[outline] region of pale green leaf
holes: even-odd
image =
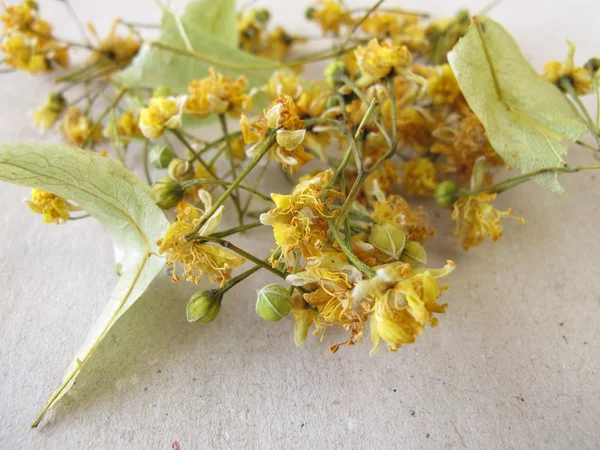
[[[77,352],[59,388],[52,395],[33,426],[37,425],[47,410],[55,404],[70,388],[98,345],[113,325],[142,294],[164,265],[163,259],[149,255],[157,251],[156,242],[165,232],[168,222],[163,213],[155,204],[149,187],[124,168],[120,162],[95,153],[61,145],[32,144],[12,144],[0,146],[0,180],[42,189],[73,201],[102,223],[109,231],[113,239],[116,263],[120,277],[108,302],[84,343]]]
[[[586,124],[560,90],[546,81],[530,66],[514,40],[503,27],[491,19],[475,17],[467,33],[449,54],[448,59],[468,104],[483,124],[491,144],[498,154],[512,167],[518,167],[524,173],[546,168],[559,167],[565,165],[562,157],[568,151],[563,139],[575,140],[586,131]],[[545,173],[534,178],[537,182],[558,193],[564,192],[558,182],[556,173]]]
[[[154,88],[158,86],[167,86],[175,94],[185,94],[190,81],[206,77],[209,73],[209,68],[213,67],[219,72],[234,78],[243,74],[248,81],[250,87],[261,87],[271,78],[274,69],[285,67],[275,62],[264,59],[238,49],[237,44],[237,35],[232,30],[237,30],[237,22],[234,5],[228,8],[216,6],[221,3],[228,5],[233,1],[198,0],[190,2],[181,19],[168,10],[164,12],[161,36],[158,43],[189,53],[183,54],[146,44],[142,48],[130,66],[113,76],[114,82],[133,88]],[[213,23],[213,17],[218,17]]]

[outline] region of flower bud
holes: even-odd
[[[587,63],[584,66],[587,70],[591,72],[592,76],[593,76],[598,72],[600,71],[600,58],[595,57],[590,59],[589,59]]]
[[[450,180],[446,180],[439,184],[438,185],[435,192],[435,198],[438,205],[445,208],[449,208],[453,206],[457,198],[458,187],[454,182]]]
[[[179,182],[169,177],[166,177],[153,184],[152,188],[154,198],[158,206],[163,209],[169,209],[176,206],[182,199],[184,194],[184,190]]]
[[[419,243],[412,241],[406,241],[404,249],[399,259],[403,262],[409,264],[414,269],[426,266],[427,260],[427,256],[424,248]]]
[[[270,12],[266,9],[262,8],[264,9],[259,9],[255,11],[255,16],[258,21],[264,24],[265,23],[269,21],[271,16]]]
[[[326,80],[330,87],[335,87],[342,82],[338,79],[347,73],[346,66],[342,60],[337,60],[330,63],[325,70],[324,74]]]
[[[369,238],[370,243],[383,253],[388,256],[388,260],[395,260],[399,258],[404,248],[406,240],[404,232],[398,226],[391,224],[382,224],[384,225],[375,224],[371,230]]]
[[[149,161],[152,166],[158,169],[164,169],[168,167],[170,162],[176,157],[173,151],[170,147],[160,145],[153,147],[149,154]]]
[[[187,320],[190,322],[197,322],[206,323],[214,321],[219,313],[223,297],[223,289],[212,289],[210,290],[197,292],[191,297],[187,307]]]
[[[175,158],[170,161],[168,168],[168,173],[171,178],[175,180],[184,180],[193,175],[193,169],[192,164],[185,160],[179,158]]]
[[[311,20],[316,10],[313,6],[306,8],[305,13],[305,17],[306,19]]]
[[[274,322],[279,320],[290,312],[291,308],[291,298],[289,290],[280,285],[274,284],[270,284],[258,290],[257,295],[256,311],[257,315],[266,320]]]

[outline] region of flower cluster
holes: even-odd
[[[23,70],[32,74],[51,71],[58,67],[67,67],[69,63],[68,46],[61,43],[55,39],[51,25],[39,17],[37,4],[30,0],[24,0],[22,4],[14,6],[5,6],[4,11],[0,16],[0,20],[4,26],[0,37],[0,52],[4,52],[6,64],[18,70]]]
[[[474,113],[461,90],[463,80],[445,56],[469,30],[470,18],[466,10],[446,19],[431,19],[423,14],[390,7],[348,9],[340,0],[318,0],[306,10],[306,17],[333,45],[326,50],[292,59],[292,50],[310,38],[291,35],[279,26],[270,26],[271,16],[267,9],[251,8],[239,11],[228,29],[237,31],[233,52],[247,52],[272,61],[245,55],[249,65],[206,52],[190,42],[192,21],[178,23],[183,45],[173,46],[165,40],[145,42],[163,55],[173,54],[172,65],[194,62],[163,82],[168,86],[119,85],[113,74],[131,64],[144,42],[140,27],[118,19],[101,40],[92,25],[87,28],[93,38],[80,45],[91,53],[84,66],[59,76],[60,86],[32,116],[36,125],[45,131],[55,126],[69,144],[92,150],[112,143],[112,155],[126,165],[137,156],[157,205],[173,220],[158,244],[158,252],[171,267],[173,282],[182,279],[198,284],[207,278],[218,286],[192,295],[186,313],[190,321],[204,323],[216,320],[227,291],[261,269],[279,277],[280,283],[263,286],[257,293],[256,313],[269,322],[291,315],[294,319],[294,340],[300,345],[311,331],[323,339],[330,328],[339,327],[348,334],[330,350],[357,343],[370,333],[374,353],[384,342],[391,352],[413,341],[444,312],[447,304],[439,299],[447,287],[438,282],[455,268],[451,260],[441,269],[428,268],[426,247],[437,234],[429,218],[441,216],[430,208],[445,207],[448,221],[454,221],[455,237],[465,250],[502,237],[504,219],[513,218],[512,209],[498,210],[493,204],[499,194],[542,173],[545,169],[502,181],[495,180],[505,163],[493,146],[492,129]],[[7,68],[45,73],[68,63],[67,50],[74,45],[54,38],[51,25],[39,18],[36,3],[26,0],[20,5],[3,8],[0,48]],[[599,144],[600,131],[578,97],[599,90],[600,62],[594,58],[582,67],[576,65],[572,43],[565,61],[546,64],[543,77],[571,99]],[[48,223],[64,224],[78,207],[51,193],[34,188],[28,206]],[[261,226],[273,236],[263,255],[255,256],[227,239]],[[322,76],[310,81],[301,75],[303,65],[330,59]],[[218,119],[220,134],[198,130],[212,119]],[[237,224],[219,231],[226,211],[237,218]],[[277,176],[290,182],[288,188],[266,188]],[[98,99],[105,99],[107,106],[98,112]],[[107,86],[120,93],[111,99]],[[76,86],[85,94],[72,98]],[[575,171],[561,166],[551,170]]]

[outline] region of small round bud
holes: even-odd
[[[175,180],[183,180],[192,175],[193,175],[193,169],[192,164],[185,160],[178,158],[173,158],[168,165],[168,173],[171,178]]]
[[[330,87],[335,87],[340,84],[341,84],[340,77],[347,74],[347,70],[346,66],[343,61],[337,60],[330,63],[325,70],[324,74],[326,80]]]
[[[279,320],[290,312],[291,308],[291,298],[289,290],[280,285],[274,284],[270,284],[258,290],[257,295],[256,311],[257,315],[266,320],[274,322]]]
[[[587,63],[584,66],[587,70],[591,72],[592,75],[596,74],[600,69],[600,58],[595,57],[590,59],[589,59]]]
[[[457,194],[459,190],[458,186],[452,180],[447,180],[440,183],[437,187],[435,193],[435,198],[438,205],[445,208],[449,208],[453,206],[455,201],[458,197]]]
[[[65,109],[67,105],[67,101],[61,93],[53,93],[48,96],[47,105],[55,111],[60,113]]]
[[[427,260],[427,256],[424,248],[419,243],[412,241],[406,241],[404,249],[399,259],[403,262],[409,264],[414,269],[426,266]]]
[[[271,16],[270,12],[266,9],[259,9],[255,11],[255,16],[258,21],[264,24],[265,23],[269,21]]]
[[[25,4],[23,5],[33,10],[37,11],[39,8],[37,1],[33,0],[25,0],[23,3]]]
[[[157,205],[162,209],[169,209],[176,206],[182,199],[184,194],[184,190],[179,182],[169,177],[166,177],[153,184],[152,188],[153,194]]]
[[[313,6],[309,7],[305,10],[305,18],[309,20],[311,20],[316,10]]]
[[[392,224],[382,224],[384,225],[375,224],[371,230],[369,238],[370,243],[387,256],[389,260],[395,260],[399,258],[405,246],[406,239],[405,234],[401,228]]]
[[[152,166],[158,169],[164,169],[168,167],[170,162],[176,157],[173,151],[170,147],[160,145],[153,147],[149,154],[149,161]]]
[[[168,97],[171,95],[171,91],[169,87],[162,85],[158,85],[153,92],[153,97]]]
[[[197,322],[206,323],[214,321],[219,313],[223,297],[223,289],[211,289],[211,290],[196,292],[190,299],[187,308],[187,320],[190,322]]]

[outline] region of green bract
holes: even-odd
[[[470,107],[484,125],[489,141],[497,153],[511,166],[520,168],[524,173],[546,168],[560,167],[564,165],[562,157],[567,151],[562,139],[575,140],[586,131],[586,124],[561,92],[537,73],[525,59],[516,43],[504,28],[491,19],[475,17],[467,33],[447,56],[461,89]],[[555,192],[563,193],[555,173],[536,175],[535,180]]]
[[[162,32],[159,43],[188,52],[196,53],[198,57],[175,52],[154,46],[145,45],[129,67],[113,76],[113,81],[131,88],[165,86],[175,94],[187,93],[187,86],[190,81],[208,76],[210,67],[227,76],[236,77],[242,74],[247,78],[250,87],[258,87],[266,84],[275,69],[284,67],[283,65],[264,59],[238,49],[236,9],[234,0],[195,0],[188,4],[183,15],[179,17],[169,10],[165,8],[162,23]]]
[[[156,242],[166,231],[168,222],[160,209],[156,206],[149,187],[127,170],[116,160],[91,152],[62,145],[40,144],[39,143],[0,145],[0,180],[45,190],[75,202],[103,224],[110,232],[114,245],[117,272],[120,276],[116,286],[104,310],[70,365],[60,386],[52,395],[33,426],[37,426],[43,416],[69,389],[99,344],[114,324],[133,304],[143,293],[164,265],[163,259],[148,255],[157,252]]]

